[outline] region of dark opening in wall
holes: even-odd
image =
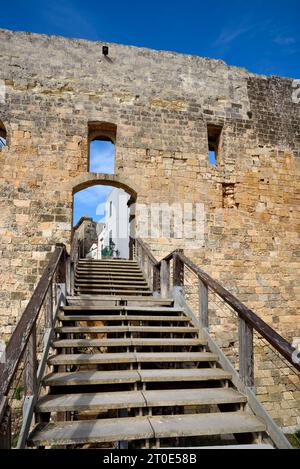
[[[221,132],[222,134],[222,128],[223,127],[210,124],[207,127],[208,141],[208,145],[209,163],[212,165],[217,165],[218,161],[219,151]]]
[[[0,152],[5,145],[6,145],[7,139],[7,133],[4,125],[2,121],[0,119]]]
[[[89,171],[95,173],[99,173],[114,174],[115,145],[117,128],[115,124],[104,122],[89,122],[88,127],[89,160]]]

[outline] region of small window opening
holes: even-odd
[[[5,145],[6,145],[7,141],[7,133],[4,125],[0,119],[0,152]]]
[[[116,125],[104,122],[90,122],[88,125],[89,158],[89,172],[97,173],[114,174],[115,147],[116,135]]]
[[[111,218],[112,214],[112,201],[110,201],[109,208],[109,215]]]
[[[219,152],[220,138],[222,130],[222,127],[213,125],[208,125],[207,127],[208,141],[208,153],[209,163],[212,165],[216,166],[218,163]]]

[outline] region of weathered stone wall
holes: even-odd
[[[258,76],[243,69],[228,66],[221,61],[113,44],[109,44],[109,56],[104,58],[101,43],[0,30],[0,80],[4,80],[6,87],[5,101],[0,103],[0,117],[7,129],[7,145],[0,153],[1,262],[0,285],[0,315],[3,332],[10,334],[17,317],[23,309],[55,242],[70,242],[73,188],[85,187],[95,179],[103,180],[105,176],[88,174],[88,121],[109,122],[117,126],[114,178],[107,177],[105,183],[124,184],[141,204],[182,202],[205,203],[205,241],[200,247],[186,252],[289,340],[300,334],[299,295],[299,258],[300,254],[299,217],[300,105],[292,102],[292,79]],[[217,167],[208,164],[207,124],[223,125]],[[182,239],[148,239],[158,257],[175,247],[181,247]],[[291,426],[297,422],[297,416],[293,416]]]
[[[77,233],[78,241],[80,245],[80,254],[83,258],[89,252],[93,244],[97,242],[97,223],[91,218],[86,215],[83,215],[73,228],[73,231]]]

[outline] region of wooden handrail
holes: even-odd
[[[33,294],[12,335],[5,350],[6,358],[5,363],[1,370],[2,372],[0,378],[0,396],[7,394],[18,366],[23,356],[35,325],[40,311],[58,266],[65,253],[65,247],[62,245],[57,245],[46,268],[35,289]]]
[[[201,269],[183,254],[177,251],[177,255],[184,263],[188,267],[201,279],[203,283],[216,293],[228,304],[236,311],[239,316],[263,337],[285,358],[298,370],[300,371],[300,364],[295,363],[293,360],[293,354],[295,350],[286,339],[285,339],[266,323],[255,313],[241,302],[232,294],[205,272]]]
[[[144,241],[139,238],[136,240],[139,245],[140,245],[151,262],[154,265],[158,267],[159,263],[155,257],[154,256],[149,247]]]
[[[182,263],[195,273],[204,286],[212,290],[229,305],[248,326],[256,331],[280,354],[296,369],[300,372],[300,363],[294,362],[293,357],[296,349],[270,326],[265,322],[253,311],[241,302],[231,293],[183,254],[181,250],[175,250],[154,264],[152,265],[158,270],[164,262],[168,262],[171,260],[180,259]],[[145,242],[139,239],[138,243],[142,245],[144,250],[148,256],[151,255],[154,262],[155,258],[150,249]]]
[[[70,253],[70,257],[72,262],[76,264],[78,260],[79,256],[79,238],[78,233],[79,232],[75,231],[73,236],[71,248]]]

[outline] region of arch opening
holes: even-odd
[[[80,246],[81,257],[86,258],[100,259],[105,258],[114,258],[127,259],[132,258],[133,241],[135,233],[135,206],[136,196],[135,192],[124,184],[113,181],[99,181],[95,180],[80,184],[73,188],[73,234],[77,233]]]
[[[117,126],[113,124],[105,122],[89,122],[88,127],[88,168],[89,172],[96,173],[114,174],[115,158],[115,147]]]
[[[7,134],[6,129],[2,121],[0,119],[0,151],[1,151],[3,147],[7,144]]]

